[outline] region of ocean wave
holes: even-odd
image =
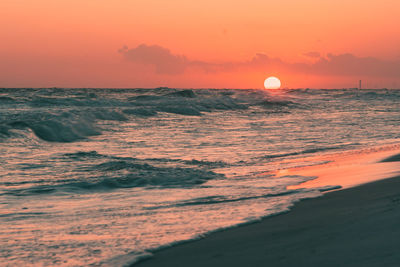
[[[0,122],[0,134],[4,136],[11,136],[11,129],[30,129],[39,138],[45,141],[54,142],[72,142],[84,139],[88,137],[101,134],[100,128],[97,125],[96,121],[102,120],[117,121],[127,121],[128,119],[121,111],[114,109],[109,110],[101,108],[102,109],[80,110],[60,110],[32,112],[27,112],[6,116],[2,122]]]
[[[128,98],[128,101],[150,101],[159,100],[163,98],[162,96],[154,95],[142,94],[144,95],[139,95],[133,96]]]
[[[200,116],[201,114],[201,112],[197,109],[195,107],[187,106],[172,106],[172,105],[170,106],[158,107],[158,110],[162,112],[178,114],[183,115],[196,116]]]
[[[17,102],[22,105],[22,109],[0,111],[0,138],[5,139],[12,134],[12,129],[31,129],[38,138],[51,142],[72,142],[81,140],[91,136],[101,134],[101,129],[98,125],[97,121],[112,121],[123,122],[131,120],[135,117],[152,117],[162,113],[166,113],[187,116],[199,116],[216,111],[236,111],[247,110],[253,106],[274,110],[274,112],[286,112],[297,104],[290,100],[275,99],[261,90],[223,90],[201,89],[197,90],[164,88],[143,90],[144,89],[76,89],[47,88],[43,89],[21,89],[17,91],[11,91],[5,90],[0,92],[4,94],[0,98],[0,102]]]
[[[41,139],[45,141],[54,142],[71,142],[86,138],[86,137],[101,134],[91,123],[86,120],[77,120],[71,121],[59,119],[53,119],[45,118],[41,120],[37,120],[15,121],[11,122],[6,125],[8,135],[10,135],[10,129],[22,129],[27,128],[31,129],[36,136]]]
[[[0,125],[0,138],[3,137],[3,138],[8,137],[10,136],[9,129],[10,131],[10,127],[8,127],[5,125]]]
[[[82,120],[74,122],[68,122],[68,123],[52,120],[46,120],[36,123],[32,123],[28,124],[28,125],[38,137],[46,141],[59,142],[70,142],[79,140],[89,136],[96,135],[100,134],[100,132],[96,131],[93,126],[86,122]]]
[[[223,203],[238,202],[249,200],[267,198],[271,198],[294,194],[295,194],[302,190],[297,189],[295,190],[286,190],[279,192],[260,195],[247,196],[241,197],[231,197],[220,195],[222,196],[211,196],[191,199],[171,204],[149,207],[145,209],[151,210],[174,207],[188,206],[207,205],[219,204]]]
[[[15,189],[7,190],[5,194],[17,195],[21,196],[30,195],[46,194],[60,192],[75,193],[85,191],[104,191],[125,188],[141,187],[182,188],[197,186],[213,179],[221,179],[226,176],[210,171],[193,168],[169,167],[157,167],[147,163],[143,163],[138,160],[132,159],[128,160],[111,160],[88,167],[78,168],[78,172],[84,173],[84,175],[74,174],[76,178],[46,181],[42,181],[43,185],[33,185],[20,189]],[[87,157],[98,158],[102,156],[94,152],[80,152],[82,153],[64,154],[70,157],[83,159]]]
[[[260,106],[271,108],[269,107],[287,107],[291,106],[298,105],[298,104],[292,101],[288,100],[274,100],[266,99],[260,102],[259,103]]]
[[[6,96],[0,96],[0,103],[7,103],[16,102],[16,100],[14,98]]]
[[[122,112],[126,114],[131,115],[141,116],[148,117],[157,115],[157,111],[155,110],[148,109],[144,108],[132,108],[128,109],[123,109]]]
[[[91,114],[96,118],[94,119],[102,120],[121,121],[127,121],[128,119],[125,115],[118,111],[111,109],[112,110],[102,109],[94,109],[96,110],[91,110]]]
[[[288,153],[274,154],[266,155],[261,158],[270,159],[279,158],[291,156],[298,155],[302,153],[300,152],[291,152],[293,153]]]
[[[181,90],[174,92],[166,94],[166,96],[183,97],[189,98],[193,98],[197,96],[196,95],[193,90],[185,89],[187,90]]]
[[[106,180],[101,182],[102,183],[106,182],[111,184],[116,183],[117,188],[121,185],[130,187],[143,186],[179,187],[186,187],[201,184],[211,179],[221,178],[225,177],[221,174],[196,168],[170,167],[159,167],[134,159],[128,159],[124,160],[120,159],[121,160],[113,160],[99,164],[93,167],[94,171],[108,174]],[[114,178],[109,178],[114,175]]]
[[[200,116],[205,112],[211,112],[217,110],[241,110],[248,109],[250,105],[244,104],[242,100],[233,98],[229,96],[218,95],[214,96],[202,95],[195,94],[191,91],[187,91],[176,91],[162,96],[156,95],[142,95],[131,98],[131,104],[145,110],[147,114],[154,114],[161,112],[191,116]]]
[[[107,157],[107,156],[100,154],[96,151],[87,151],[89,152],[83,151],[77,151],[79,152],[71,153],[66,153],[62,155],[71,159],[78,160],[86,160],[89,158],[102,158]]]
[[[350,89],[292,89],[287,91],[291,95],[300,95],[317,96],[318,98],[322,98],[326,97],[330,98],[334,97],[335,98],[354,99],[361,100],[359,99],[370,100],[375,100],[380,98],[385,99],[400,99],[400,91],[395,89],[363,89],[359,90],[354,88]]]
[[[197,160],[194,159],[190,160],[180,160],[186,164],[191,165],[204,166],[208,167],[217,168],[226,167],[228,164],[226,162],[220,161],[213,161]]]
[[[361,90],[359,91],[361,91],[358,95],[358,96],[366,99],[367,100],[372,99],[370,100],[383,99],[400,100],[400,95],[398,90],[391,90],[385,89],[387,90],[376,90],[372,91],[366,90],[365,92]]]
[[[198,160],[194,159],[190,160],[179,159],[169,158],[152,158],[140,159],[132,157],[123,157],[107,155],[101,154],[96,151],[80,151],[73,153],[68,153],[62,154],[62,157],[78,161],[101,159],[108,159],[108,162],[104,162],[92,168],[98,170],[113,170],[127,168],[131,166],[149,166],[149,164],[156,166],[169,164],[175,166],[183,166],[187,167],[196,166],[202,169],[209,169],[226,167],[228,163],[221,161],[214,161]]]
[[[262,156],[262,158],[267,159],[272,159],[286,157],[299,155],[308,154],[313,154],[315,153],[328,151],[335,150],[339,150],[344,148],[348,149],[352,147],[353,146],[358,145],[355,143],[353,144],[341,144],[333,146],[325,146],[306,149],[300,151],[294,152],[285,153],[277,154],[273,154]]]

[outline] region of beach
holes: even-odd
[[[400,255],[398,251],[400,244],[400,229],[398,225],[400,218],[400,176],[371,182],[357,186],[330,192],[319,198],[304,200],[296,204],[289,212],[265,218],[259,222],[211,234],[205,238],[155,252],[153,257],[133,265],[138,267],[155,266],[400,266]],[[382,160],[385,162],[399,163],[399,154]]]

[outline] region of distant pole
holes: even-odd
[[[361,83],[363,81],[359,80],[359,90],[363,89],[362,88]]]

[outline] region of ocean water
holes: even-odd
[[[0,266],[122,266],[147,256],[155,249],[199,237],[216,230],[258,220],[262,217],[287,211],[295,202],[305,198],[317,197],[330,188],[319,188],[288,190],[287,186],[299,184],[316,177],[274,175],[275,171],[296,167],[324,164],[316,155],[351,151],[374,147],[398,145],[400,141],[400,90],[280,90],[276,91],[216,89],[179,90],[167,88],[147,89],[0,89]]]

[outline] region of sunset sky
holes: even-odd
[[[363,80],[364,88],[400,88],[400,0],[282,0],[278,1],[264,0],[206,0],[200,1],[168,0],[0,0],[0,87],[154,87],[163,86],[185,88],[262,88],[265,77],[274,76],[281,78],[283,88],[333,88],[356,87],[359,79]]]

